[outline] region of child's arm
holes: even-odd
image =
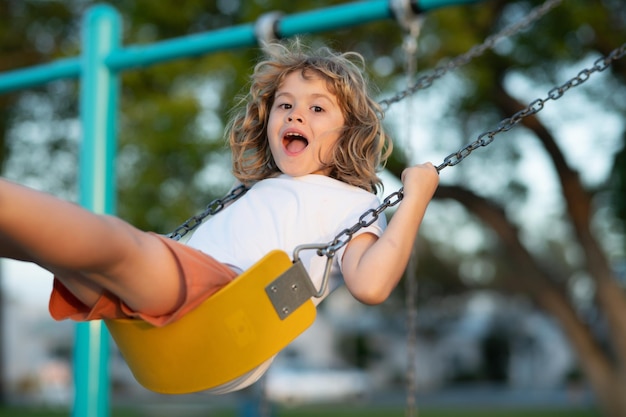
[[[437,171],[432,164],[427,163],[407,168],[402,175],[402,180],[404,187],[404,196],[385,231],[380,238],[370,233],[365,233],[356,237],[349,242],[343,257],[343,273],[345,282],[348,289],[356,299],[366,304],[378,304],[385,301],[402,277],[410,256],[418,230],[428,205],[438,184],[439,179]]]

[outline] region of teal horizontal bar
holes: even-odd
[[[465,4],[469,4],[477,2],[479,0],[418,0],[412,2],[416,3],[417,9],[424,12],[444,7],[460,5]]]
[[[129,47],[113,52],[105,61],[114,70],[120,70],[150,65],[179,58],[200,55],[243,47],[256,46],[258,42],[255,32],[255,27],[253,23],[154,43],[149,45]],[[324,32],[393,17],[388,5],[388,0],[376,0],[356,2],[309,12],[283,16],[278,23],[278,35],[284,39],[299,34]]]
[[[150,65],[185,57],[195,56],[247,46],[256,45],[256,40],[253,24],[247,24],[179,38],[158,42],[143,46],[132,46],[113,52],[105,61],[110,68],[118,71],[126,69]]]
[[[314,33],[339,29],[350,27],[375,21],[393,18],[393,14],[390,7],[388,0],[379,0],[375,1],[363,1],[345,4],[282,17],[278,23],[278,35],[285,38],[304,33]]]
[[[257,45],[254,23],[251,23],[154,43],[149,45],[139,45],[122,48],[112,52],[105,61],[110,68],[116,71],[147,66],[184,57],[196,56],[221,51]],[[369,0],[349,3],[281,17],[277,25],[278,36],[287,38],[298,34],[313,33],[335,30],[394,17],[389,5],[389,0]],[[0,93],[30,87],[65,78],[75,78],[80,76],[81,68],[79,58],[68,58],[43,65],[11,71],[0,74]],[[423,12],[442,7],[476,2],[480,0],[412,0],[417,9]]]
[[[76,78],[80,76],[81,70],[80,62],[78,58],[65,58],[43,65],[35,66],[24,69],[10,71],[0,74],[0,92],[6,92],[43,84],[55,80]]]

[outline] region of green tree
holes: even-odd
[[[260,53],[257,49],[249,48],[193,58],[123,73],[122,79],[118,164],[118,214],[139,227],[166,233],[228,187],[228,154],[223,145],[222,130],[229,111],[246,82],[252,65]],[[69,80],[0,96],[0,169],[2,175],[70,199],[76,198],[79,135],[78,116],[78,82]],[[80,52],[82,19],[87,9],[98,2],[77,0],[47,2],[8,0],[0,3],[0,72],[46,63],[60,58],[77,56]],[[239,2],[160,1],[109,1],[124,16],[124,45],[149,43],[253,21],[263,13],[278,10],[293,13],[318,7],[314,2]]]
[[[547,110],[524,120],[521,126],[501,135],[487,151],[478,151],[458,166],[444,170],[435,208],[430,214],[436,226],[425,225],[422,235],[428,244],[421,245],[420,274],[439,277],[420,285],[422,298],[444,296],[443,290],[460,292],[488,286],[510,294],[523,294],[558,320],[569,339],[607,417],[626,415],[626,331],[624,290],[614,273],[613,262],[623,255],[623,245],[609,244],[624,238],[611,227],[614,214],[606,196],[608,183],[604,180],[586,181],[582,175],[586,167],[572,160],[571,145],[559,138],[560,132],[585,112],[555,115]],[[119,157],[119,215],[143,228],[166,232],[229,185],[223,178],[229,164],[221,133],[234,97],[241,92],[258,51],[252,48],[193,58],[123,73]],[[416,95],[416,114],[407,117],[390,109],[390,126],[398,140],[389,170],[398,176],[407,163],[417,162],[427,155],[447,154],[525,106],[532,99],[541,96],[626,40],[626,10],[622,0],[569,0],[518,36],[500,42],[495,49]],[[71,128],[76,121],[76,82],[59,82],[29,91],[0,96],[0,163],[6,162],[6,172],[71,197],[74,193],[77,136]],[[119,0],[109,2],[124,15],[125,44],[147,43],[251,21],[274,9],[288,14],[341,2],[289,2],[285,1],[229,2]],[[80,17],[94,1],[38,2],[10,0],[0,3],[0,71],[78,54]],[[417,63],[427,74],[442,58],[459,55],[511,22],[520,20],[539,2],[534,0],[490,0],[473,5],[449,7],[429,13],[423,23]],[[386,96],[403,84],[402,32],[394,21],[387,21],[314,36],[309,41],[323,40],[340,50],[355,50],[367,57],[369,75]],[[626,60],[622,59],[572,94],[593,112],[607,112],[624,121]],[[519,214],[538,184],[520,176],[525,155],[537,151],[549,166],[558,188],[549,197],[558,200],[559,210],[546,211],[538,228]],[[480,262],[493,265],[494,274],[470,278],[459,272],[459,264]],[[405,138],[409,119],[436,127],[429,139]],[[616,133],[596,126],[587,139],[580,134],[580,143],[598,142],[607,154],[614,152],[613,143],[603,143],[601,136]],[[472,247],[458,245],[468,224],[480,231],[480,238]],[[593,297],[575,291],[581,283],[594,288]],[[425,155],[413,156],[418,141],[427,143]],[[574,108],[565,98],[547,106]],[[619,139],[624,140],[624,123],[615,123]],[[49,166],[41,161],[53,161],[55,175],[49,175]],[[445,106],[418,107],[439,100]],[[32,123],[45,128],[28,133]],[[616,172],[623,172],[623,162],[616,164]],[[440,115],[425,110],[440,109]]]
[[[436,196],[438,200],[453,200],[464,207],[492,236],[472,252],[452,251],[453,256],[472,262],[483,261],[486,255],[497,269],[491,280],[480,282],[505,292],[526,295],[558,321],[571,342],[601,407],[607,416],[620,416],[626,413],[625,391],[626,333],[624,288],[616,273],[616,263],[624,259],[623,234],[615,234],[615,213],[606,203],[607,177],[594,183],[582,178],[588,163],[573,161],[571,147],[590,142],[610,155],[613,147],[623,140],[624,124],[618,121],[611,130],[595,124],[588,132],[567,131],[576,138],[568,142],[558,135],[585,112],[613,113],[621,122],[626,109],[622,100],[626,75],[626,63],[622,60],[614,63],[605,78],[577,92],[587,110],[579,110],[553,121],[543,113],[523,119],[523,128],[505,135],[487,152],[478,152],[457,167],[454,182],[442,184]],[[624,3],[619,2],[601,2],[570,1],[560,6],[525,33],[482,57],[479,64],[463,68],[461,76],[472,84],[450,108],[462,131],[477,131],[477,124],[495,126],[497,119],[514,115],[535,97],[543,97],[551,86],[560,85],[594,60],[622,44],[626,38]],[[473,44],[515,17],[520,17],[536,2],[497,2],[487,7],[455,8],[430,15],[427,24],[449,29],[442,38],[448,53],[466,47],[462,39]],[[558,185],[556,190],[561,209],[553,213],[543,212],[547,221],[542,230],[531,230],[532,224],[519,217],[519,211],[538,182],[523,182],[518,167],[524,153],[533,149],[526,137],[538,143]],[[549,105],[574,107],[564,100]],[[614,142],[609,147],[603,135],[612,135]],[[452,232],[444,239],[449,243],[455,239]],[[582,283],[593,291],[578,291]],[[448,251],[456,245],[448,244]]]

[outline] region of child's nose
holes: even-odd
[[[288,122],[292,122],[296,121],[300,123],[303,123],[304,120],[302,116],[298,113],[294,111],[295,112],[290,113],[287,117]]]

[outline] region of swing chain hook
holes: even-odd
[[[416,3],[412,0],[389,0],[389,6],[395,19],[405,31],[403,42],[403,49],[407,60],[405,69],[408,79],[408,87],[403,91],[397,94],[394,98],[395,101],[383,100],[379,103],[385,112],[393,102],[401,101],[412,94],[414,86],[413,81],[413,76],[416,71],[416,67],[415,63],[418,46],[417,40],[421,30],[423,19]]]
[[[510,25],[498,32],[488,37],[479,45],[475,45],[466,52],[453,58],[449,61],[441,62],[431,72],[421,76],[409,87],[389,98],[378,101],[385,111],[393,104],[398,102],[420,90],[426,89],[432,86],[433,82],[447,74],[449,72],[469,63],[474,59],[479,57],[485,53],[488,49],[492,49],[500,40],[514,35],[526,28],[549,12],[551,10],[561,4],[563,0],[546,0],[548,1],[532,9],[524,19],[516,23]],[[403,3],[410,2],[410,0],[390,0],[392,5],[395,3]],[[417,7],[411,3],[410,7]]]
[[[410,0],[389,0],[389,7],[395,19],[403,28],[406,32],[414,38],[416,38],[419,33],[421,27],[422,17],[416,1]]]
[[[324,252],[326,245],[322,244],[304,244],[296,247],[293,253],[293,262],[296,263],[301,262],[300,256],[300,252],[304,250],[315,250],[319,256],[327,256],[327,258],[325,266],[321,284],[319,288],[315,288],[315,284],[311,283],[316,292],[311,295],[316,298],[322,298],[327,291],[333,261],[334,253],[330,253]]]
[[[333,259],[338,251],[349,243],[352,238],[359,230],[370,226],[376,222],[381,214],[387,209],[396,205],[403,199],[404,192],[402,187],[399,190],[388,195],[378,207],[367,210],[360,216],[358,222],[349,228],[343,230],[330,242],[326,244],[307,244],[301,245],[295,248],[293,257],[294,263],[300,261],[299,253],[303,250],[316,250],[318,256],[326,256],[327,258],[322,283],[319,290],[314,296],[318,298],[325,294],[329,281]]]
[[[280,20],[284,15],[281,11],[273,11],[261,15],[256,21],[254,25],[254,33],[258,43],[263,49],[268,48],[269,44],[275,42],[281,38],[278,29],[278,27]]]

